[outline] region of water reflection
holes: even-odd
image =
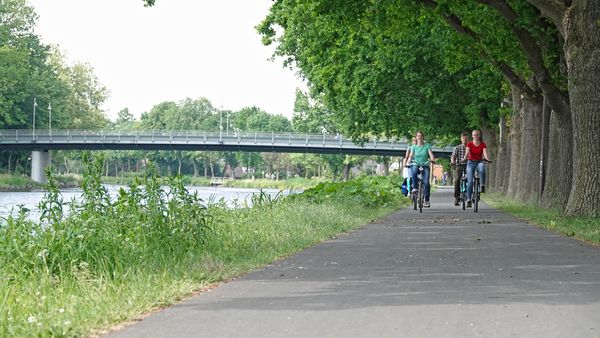
[[[222,197],[229,207],[233,207],[246,204],[251,206],[251,195],[259,193],[260,189],[216,187],[197,187],[191,186],[187,188],[190,193],[197,192],[199,197],[206,202],[211,201],[219,201]],[[11,210],[15,215],[20,205],[30,210],[29,218],[38,220],[40,213],[37,206],[44,196],[44,191],[33,191],[29,192],[0,192],[0,217],[5,218],[11,213]],[[61,193],[63,198],[63,202],[69,202],[74,199],[79,200],[82,193],[82,189],[61,189]],[[105,185],[111,197],[116,198],[121,187],[127,189],[127,186],[116,185]],[[263,189],[264,192],[274,197],[281,191],[277,189]],[[282,191],[281,193],[287,195],[291,191]],[[65,206],[64,211],[69,210]]]

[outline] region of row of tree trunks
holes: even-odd
[[[538,202],[539,195],[541,187],[539,185],[541,142],[541,132],[543,105],[543,98],[540,96],[524,97],[522,101],[521,112],[522,121],[521,121],[520,162],[520,168],[518,168],[518,185],[516,191],[516,198],[521,201],[526,202]]]
[[[573,140],[573,182],[568,203],[566,209],[566,213],[572,215],[579,215],[600,216],[600,158],[599,154],[600,134],[600,0],[577,0],[572,2],[564,20],[565,41],[564,48],[567,64],[569,84],[569,96],[572,114]]]
[[[506,117],[501,117],[499,122],[498,141],[498,146],[496,154],[494,169],[495,173],[493,186],[496,191],[506,194],[508,189],[508,179],[510,172],[510,144],[507,132]]]
[[[512,88],[512,95],[513,115],[511,116],[510,127],[510,144],[511,149],[510,160],[510,168],[506,195],[513,198],[516,198],[519,181],[520,172],[519,171],[522,151],[520,151],[521,147],[522,117],[521,115],[522,111],[522,104],[521,91],[517,88]]]
[[[548,153],[548,157],[545,181],[541,204],[542,207],[552,209],[564,210],[567,204],[569,197],[569,193],[571,189],[573,160],[572,145],[572,136],[571,117],[551,110],[550,119]]]

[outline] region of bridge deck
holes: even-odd
[[[34,134],[32,130],[0,130],[0,149],[9,150],[149,150],[229,151],[264,152],[299,153],[328,153],[399,156],[407,149],[406,139],[396,140],[383,140],[371,139],[361,144],[357,144],[342,135],[283,133],[245,132],[183,131],[162,132],[140,131],[102,131],[70,130],[38,131]],[[452,147],[440,147],[434,146],[433,150],[436,156],[448,156],[452,151]]]

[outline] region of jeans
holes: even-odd
[[[460,196],[460,186],[462,178],[462,174],[465,169],[465,165],[458,165],[456,168],[455,172],[454,185],[454,196],[457,200]]]
[[[480,182],[481,186],[485,185],[485,162],[480,162],[468,160],[467,165],[467,196],[468,200],[472,199],[473,186],[473,182],[475,170],[476,166],[479,172]]]
[[[429,165],[425,165],[427,166],[423,166],[423,172],[422,176],[424,189],[424,200],[429,202],[430,198],[430,191],[429,176],[430,170]],[[411,167],[412,173],[412,181],[413,189],[418,189],[417,182],[418,181],[419,167],[418,165],[414,165]]]

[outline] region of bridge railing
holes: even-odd
[[[332,146],[357,146],[351,139],[339,134],[280,133],[270,132],[235,131],[224,132],[214,131],[138,131],[86,130],[35,130],[26,130],[11,129],[7,130],[0,130],[0,142],[7,141],[22,143],[63,141],[76,140],[108,142],[144,142],[162,140],[166,140],[178,142],[193,140],[194,142],[203,141],[212,141],[216,139],[223,142],[266,143],[283,143],[296,144]],[[376,147],[378,144],[391,146],[406,145],[406,139],[390,139],[382,140],[373,138],[368,140],[363,144]]]
[[[202,145],[213,150],[220,147],[227,148],[238,147],[255,151],[267,148],[271,150],[276,149],[312,151],[319,152],[330,152],[335,149],[343,153],[364,153],[368,151],[390,154],[396,154],[405,150],[408,146],[406,139],[381,139],[371,138],[360,144],[355,144],[351,139],[339,134],[278,133],[272,132],[232,131],[152,131],[74,130],[35,130],[0,130],[0,150],[4,147],[11,149],[62,149],[61,147],[71,149],[102,147],[123,149],[127,147],[136,147],[157,148],[164,147],[180,149],[195,145]],[[432,150],[439,153],[450,154],[452,147],[434,146]]]

